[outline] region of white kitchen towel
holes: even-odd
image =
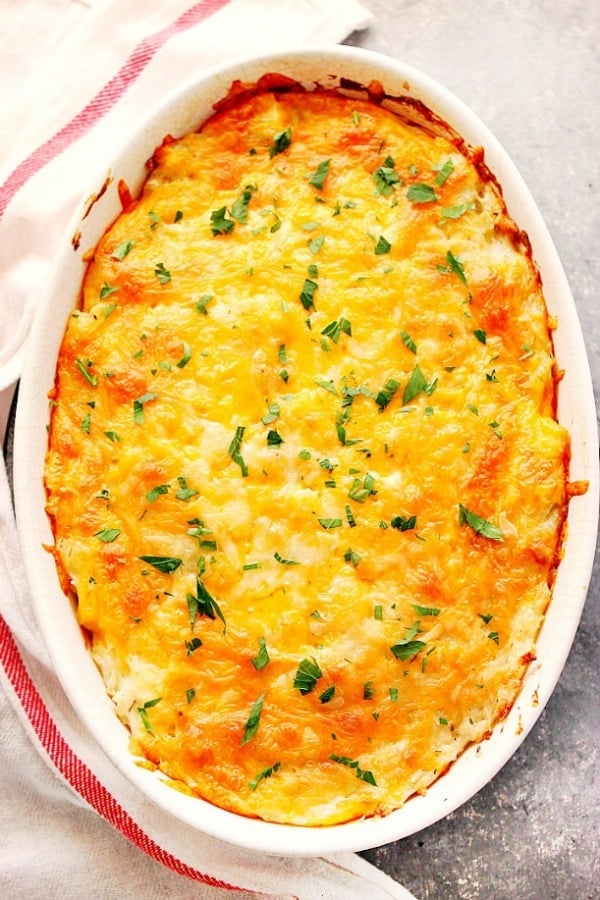
[[[411,898],[405,889],[352,852],[311,860],[265,856],[233,848],[176,822],[140,796],[101,753],[74,714],[54,674],[34,621],[20,555],[6,469],[0,464],[0,679],[5,693],[0,699],[0,786],[4,792],[0,822],[0,895],[26,898],[137,897],[216,897],[224,895],[311,898]],[[4,428],[11,389],[20,373],[29,325],[60,239],[89,178],[152,107],[179,84],[201,70],[244,53],[343,40],[351,31],[368,26],[370,14],[354,0],[160,0],[96,0],[73,32],[59,41],[46,65],[33,64],[22,47],[0,55],[0,75],[12,86],[0,125],[0,373],[0,434]],[[43,23],[73,10],[67,0],[28,0],[27,8],[44,11]],[[21,64],[24,72],[35,69],[20,88],[14,71]],[[27,734],[48,768],[32,758]],[[105,821],[116,831],[108,834]]]

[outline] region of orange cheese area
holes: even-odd
[[[45,478],[60,578],[76,598],[79,617],[118,714],[131,730],[131,752],[158,767],[173,786],[250,817],[316,826],[390,812],[437,779],[469,744],[484,739],[514,703],[551,594],[567,506],[568,435],[555,419],[555,373],[547,310],[527,243],[507,214],[498,186],[467,149],[361,99],[293,92],[249,95],[213,116],[198,132],[158,147],[143,191],[101,238],[85,276],[80,307],[70,318],[57,366]]]

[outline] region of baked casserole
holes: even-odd
[[[391,812],[440,777],[468,745],[483,740],[511,709],[531,659],[559,560],[568,500],[569,437],[556,420],[556,372],[549,316],[527,238],[513,221],[482,155],[423,114],[406,116],[386,108],[379,95],[364,99],[324,90],[309,92],[275,79],[262,90],[237,89],[197,133],[164,140],[149,162],[149,174],[137,199],[122,185],[123,210],[90,254],[79,307],[70,317],[55,375],[45,479],[56,563],[119,716],[131,731],[131,749],[142,765],[157,767],[174,787],[236,812],[274,822],[319,826]]]

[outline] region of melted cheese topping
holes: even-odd
[[[56,559],[118,713],[131,730],[133,752],[161,769],[173,785],[228,809],[278,822],[322,825],[391,811],[438,778],[469,743],[485,738],[514,702],[549,599],[566,507],[567,434],[555,421],[554,361],[544,300],[526,241],[508,216],[495,182],[460,142],[438,137],[373,104],[326,94],[264,93],[242,99],[181,140],[168,140],[156,151],[144,190],[99,241],[85,278],[80,311],[71,316],[58,363],[46,473]]]

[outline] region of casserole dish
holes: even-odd
[[[593,554],[597,486],[594,467],[595,433],[591,391],[578,327],[562,269],[534,206],[511,164],[491,136],[461,104],[436,85],[412,70],[368,53],[342,48],[291,53],[243,62],[212,73],[184,89],[149,121],[142,134],[136,135],[94,187],[95,202],[86,205],[66,239],[64,257],[59,261],[55,283],[38,317],[31,340],[30,360],[24,376],[17,422],[16,487],[18,520],[39,621],[59,676],[78,713],[115,764],[164,809],[194,827],[249,848],[281,854],[309,854],[374,846],[413,832],[450,811],[486,782],[516,748],[548,698],[567,654],[581,610]],[[559,319],[554,341],[559,367],[566,372],[559,391],[558,418],[572,436],[570,483],[593,482],[585,494],[573,498],[569,510],[569,527],[551,604],[517,702],[487,741],[472,745],[424,795],[413,797],[400,809],[387,815],[313,829],[248,819],[171,789],[157,773],[137,766],[127,747],[128,732],[117,720],[103,684],[87,652],[70,602],[60,591],[52,558],[40,548],[53,540],[44,518],[43,461],[46,447],[47,395],[52,387],[58,349],[81,284],[83,253],[95,244],[120,211],[124,183],[135,198],[145,176],[144,164],[167,134],[177,136],[199,127],[235,81],[253,84],[267,73],[279,73],[308,87],[338,88],[350,96],[360,96],[364,86],[379,82],[392,105],[405,103],[391,98],[410,97],[410,107],[432,128],[445,130],[445,123],[471,147],[484,146],[486,163],[501,184],[510,214],[530,238],[534,257],[541,270],[550,315]],[[40,596],[39,585],[54,584],[56,605],[48,606],[46,587]],[[32,483],[31,472],[40,473],[40,480]]]

